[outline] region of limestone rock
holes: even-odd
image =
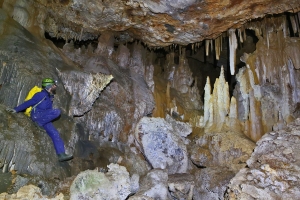
[[[133,200],[144,199],[148,200],[157,199],[170,199],[168,188],[168,174],[166,170],[157,169],[153,169],[141,180],[140,187],[139,191],[135,194],[129,198],[129,200]]]
[[[64,200],[64,195],[61,193],[57,195],[53,198],[49,198],[43,195],[42,196],[41,190],[39,187],[32,185],[26,185],[19,189],[17,193],[15,194],[0,193],[0,199],[12,200],[17,199],[23,199],[38,200],[42,200],[40,199],[47,200]]]
[[[129,174],[126,169],[126,168],[117,164],[110,164],[108,167],[109,171],[105,174],[96,170],[88,170],[80,173],[74,180],[71,186],[70,191],[70,200],[83,199],[121,199],[119,200],[125,199],[131,193],[130,188],[130,179]]]
[[[176,0],[160,0],[159,2],[151,0],[132,0],[126,1],[118,0],[107,2],[93,0],[75,1],[66,0],[61,2],[40,0],[28,1],[14,1],[4,0],[1,6],[17,21],[32,32],[36,32],[40,35],[45,32],[49,33],[53,37],[62,38],[66,40],[72,39],[77,40],[85,40],[96,39],[100,35],[107,31],[114,35],[118,36],[118,40],[122,43],[129,42],[134,38],[140,39],[146,44],[154,47],[159,46],[167,46],[173,44],[178,44],[185,45],[207,39],[212,39],[218,37],[223,32],[231,28],[239,27],[247,21],[263,17],[268,14],[276,14],[291,11],[296,12],[299,7],[299,1],[295,0],[285,0],[281,1],[265,0],[259,0],[254,2],[216,1]]]
[[[190,174],[183,173],[181,174],[177,174],[169,175],[168,180],[168,189],[173,199],[179,199],[192,200],[195,188],[195,183],[194,176]]]
[[[195,145],[193,146],[191,156],[193,163],[200,167],[210,167],[219,166],[221,167],[226,166],[232,169],[238,170],[246,165],[246,161],[251,155],[255,147],[255,143],[254,143],[247,138],[241,133],[239,133],[228,131],[229,132],[212,133],[208,133],[203,136],[197,140]]]
[[[230,182],[228,186],[227,195],[226,199],[250,199],[254,198],[259,199],[296,199],[300,198],[299,184],[299,179],[300,175],[299,170],[299,165],[300,161],[299,152],[300,147],[299,144],[300,128],[299,123],[300,119],[298,118],[295,122],[288,125],[286,129],[283,130],[270,132],[266,134],[257,142],[257,146],[247,163],[248,167],[241,170],[239,172]]]
[[[180,173],[185,173],[189,168],[189,162],[188,158],[186,145],[183,138],[179,135],[182,134],[187,135],[191,133],[191,129],[188,124],[181,122],[176,123],[172,124],[161,118],[154,118],[144,117],[138,122],[136,129],[135,136],[140,146],[140,148],[153,168],[167,169],[169,174]]]
[[[0,168],[5,174],[9,171],[15,171],[20,174],[26,173],[30,175],[34,175],[48,178],[53,177],[62,178],[66,176],[66,172],[63,168],[59,166],[52,142],[47,134],[35,127],[31,120],[25,115],[21,113],[13,114],[7,112],[5,107],[0,104],[0,115],[5,117],[0,117],[0,127],[1,131],[0,138]]]
[[[231,179],[232,178],[234,177],[235,173],[233,170],[227,167],[220,166],[216,166],[216,167],[203,168],[196,172],[195,177],[195,181],[196,179],[195,185],[193,199],[220,199],[220,200],[224,199],[224,194],[226,190],[227,186]]]
[[[94,102],[99,96],[100,93],[109,82],[113,79],[113,75],[107,75],[98,73],[96,74],[90,74],[78,71],[71,71],[63,72],[57,71],[63,83],[65,88],[72,96],[69,114],[72,115],[79,116],[83,115],[91,109]]]

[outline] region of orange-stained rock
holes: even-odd
[[[30,1],[14,1],[4,0],[1,6],[17,21],[32,32],[42,36],[45,31],[49,33],[52,37],[81,40],[96,39],[102,32],[109,31],[119,37],[119,42],[123,43],[137,39],[141,40],[149,46],[167,46],[173,44],[185,45],[201,41],[205,39],[213,39],[218,37],[222,32],[226,31],[230,28],[237,28],[248,21],[255,19],[262,18],[268,14],[275,14],[287,12],[297,12],[300,7],[300,0],[283,0],[279,1],[271,0],[257,0],[253,1],[229,0],[205,0],[201,1],[191,0],[179,0],[177,1],[165,0],[156,1],[152,0],[131,0],[125,1],[121,0],[103,1],[94,0],[72,1],[67,0],[55,1],[36,0]]]

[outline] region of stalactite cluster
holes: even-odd
[[[299,60],[295,54],[299,48],[300,41],[289,36],[290,34],[285,17],[274,17],[255,22],[251,22],[238,31],[238,35],[240,42],[244,41],[243,32],[247,29],[255,30],[256,36],[260,39],[256,46],[257,50],[252,54],[245,54],[241,59],[247,65],[240,69],[236,75],[237,84],[234,91],[234,95],[229,104],[229,97],[228,86],[223,77],[223,69],[219,79],[216,80],[213,93],[211,95],[211,87],[209,77],[205,86],[204,107],[204,114],[200,119],[198,125],[209,130],[221,130],[224,124],[229,128],[242,131],[246,135],[254,141],[258,141],[264,133],[283,126],[297,116],[297,107],[299,100],[298,90],[300,83],[297,69]],[[230,49],[233,55],[230,52],[230,70],[234,70],[232,62],[235,56],[235,50],[237,42],[236,37],[235,30],[229,30]],[[279,56],[278,52],[282,52]],[[297,16],[293,16],[297,19]],[[279,50],[283,48],[283,51]]]

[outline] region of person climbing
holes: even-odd
[[[60,162],[67,161],[73,159],[73,156],[65,153],[65,149],[63,140],[61,138],[59,133],[55,127],[53,126],[52,121],[60,116],[61,111],[58,109],[53,109],[52,104],[53,106],[53,100],[57,85],[53,79],[49,78],[42,79],[42,86],[43,90],[37,93],[29,100],[14,108],[15,109],[9,108],[7,109],[9,112],[16,113],[23,111],[32,105],[32,109],[30,114],[32,121],[36,123],[36,125],[44,129],[52,140],[57,155]]]

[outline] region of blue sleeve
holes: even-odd
[[[35,94],[30,100],[26,101],[20,105],[14,108],[15,111],[16,109],[16,112],[19,112],[24,110],[31,106],[35,105],[36,104],[44,98],[44,96],[42,92],[39,92]]]

